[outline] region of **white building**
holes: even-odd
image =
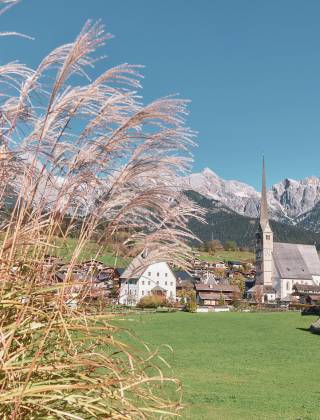
[[[296,244],[273,242],[273,233],[269,224],[265,170],[265,166],[263,161],[263,171],[261,201],[259,228],[256,237],[256,286],[247,292],[252,294],[257,291],[258,286],[263,287],[263,300],[273,300],[270,296],[283,300],[293,293],[293,284],[312,285],[320,285],[320,262],[315,245]]]
[[[121,276],[120,283],[120,287],[119,304],[136,305],[142,297],[152,294],[161,294],[166,295],[167,299],[174,300],[176,299],[176,278],[168,263],[163,261],[150,264],[146,263],[143,252],[133,260]]]

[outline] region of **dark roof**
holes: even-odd
[[[320,295],[320,286],[314,285],[310,285],[295,283],[293,286],[293,287],[297,292],[304,293],[319,293]]]
[[[125,268],[117,268],[117,270],[119,274],[120,278],[121,277],[125,270]]]
[[[312,301],[314,301],[318,302],[320,299],[320,298],[319,294],[314,294],[316,295],[312,294],[308,294],[310,295],[307,295],[307,299],[308,298]]]
[[[186,281],[194,283],[196,282],[196,279],[191,276],[187,271],[175,271],[173,272],[178,282],[178,280]]]
[[[205,292],[240,292],[240,288],[236,285],[222,284],[211,284],[197,283],[199,284],[195,284],[195,287],[198,292],[202,291]]]

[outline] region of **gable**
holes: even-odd
[[[151,264],[145,269],[144,270],[141,275],[140,278],[149,277],[149,272],[153,273],[151,274],[158,273],[162,274],[164,273],[168,273],[168,277],[166,279],[170,280],[171,281],[176,281],[176,278],[174,274],[169,266],[167,262],[157,262],[153,264]]]

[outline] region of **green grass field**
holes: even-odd
[[[166,358],[174,369],[174,373],[183,383],[185,408],[182,419],[221,419],[225,420],[246,419],[320,419],[320,336],[314,335],[305,330],[315,318],[311,317],[301,317],[300,313],[211,313],[203,314],[171,313],[134,316],[128,315],[125,325],[142,339],[154,347],[164,343],[173,346],[174,354],[166,354]]]
[[[127,267],[131,260],[131,258],[127,258],[116,256],[114,252],[101,247],[95,242],[88,242],[85,246],[80,255],[80,261],[83,261],[97,258],[100,261],[110,266]],[[57,248],[52,254],[60,257],[67,262],[69,261],[77,245],[77,239],[73,238],[68,238],[64,243],[61,239],[57,238],[56,243]]]
[[[212,262],[221,261],[240,261],[245,263],[246,262],[251,262],[255,260],[255,256],[253,252],[247,251],[241,251],[237,250],[235,251],[231,251],[219,250],[221,251],[217,251],[213,254],[210,254],[206,252],[199,252],[199,258],[204,261]]]

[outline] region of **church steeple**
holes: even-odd
[[[261,203],[260,206],[260,219],[258,229],[256,236],[256,283],[264,285],[272,285],[273,271],[273,261],[272,257],[273,247],[273,234],[269,224],[268,205],[267,199],[266,178],[265,160],[263,157],[262,178]]]
[[[269,221],[268,209],[267,196],[266,181],[266,177],[265,160],[263,155],[262,181],[261,201],[260,210],[260,225],[263,231],[267,225]]]

